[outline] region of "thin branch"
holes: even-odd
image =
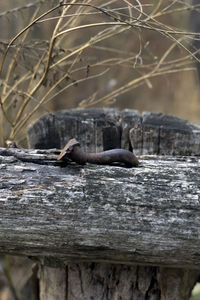
[[[12,57],[12,61],[9,63],[8,70],[6,74],[5,83],[2,93],[2,98],[6,92],[6,88],[8,81],[10,77],[10,75],[14,67],[14,65],[16,62],[17,57],[20,51],[21,50],[21,45],[17,48],[15,53]],[[31,21],[33,21],[38,13],[40,9],[40,6],[38,6],[35,11],[34,13]],[[28,33],[28,32],[27,30],[22,38],[20,45],[21,44],[23,44],[23,43],[27,37]],[[5,100],[3,99],[2,101],[4,102]]]
[[[117,29],[116,27],[112,27],[110,31],[107,32],[102,36],[99,34],[92,38],[87,42],[83,44],[83,45],[79,47],[69,54],[59,60],[55,63],[50,66],[50,70],[58,65],[62,64],[64,61],[78,53],[78,52],[90,47],[106,39],[108,39],[118,34],[123,32],[123,31],[128,29],[124,28],[119,28],[117,32],[116,28]]]
[[[157,72],[159,68],[159,67],[164,61],[174,48],[176,45],[176,43],[174,43],[163,55],[159,61],[156,65],[154,69],[140,77],[132,80],[127,83],[121,87],[113,91],[105,96],[94,101],[92,105],[96,105],[98,103],[104,102],[108,100],[116,97],[116,95],[123,94],[133,86],[136,84],[140,83],[140,82],[145,80],[148,79],[153,76],[153,74]],[[79,107],[81,107],[80,104]]]
[[[16,7],[12,9],[7,10],[1,13],[0,12],[0,17],[6,17],[10,14],[13,14],[17,12],[21,11],[25,9],[29,9],[38,5],[39,4],[43,3],[45,1],[43,0],[37,0],[36,2],[36,0],[32,3],[31,3],[18,7]]]
[[[57,38],[62,35],[67,33],[82,29],[90,28],[91,27],[108,26],[113,26],[113,25],[117,26],[126,25],[126,23],[122,22],[103,22],[99,23],[95,23],[82,25],[76,27],[70,28],[58,33],[56,36]]]
[[[47,57],[47,61],[46,64],[45,69],[41,78],[37,84],[33,87],[32,91],[29,92],[30,96],[32,97],[38,89],[43,82],[46,77],[47,74],[49,69],[50,64],[51,56],[53,49],[54,44],[56,37],[57,31],[60,25],[61,20],[60,18],[56,25],[50,41],[49,46]],[[27,97],[24,101],[17,114],[15,121],[15,125],[17,124],[21,117],[23,113],[23,112],[31,98],[28,95]],[[56,10],[58,7],[57,5]],[[55,11],[55,8],[54,9]]]
[[[9,50],[9,49],[18,38],[31,27],[35,24],[36,24],[38,20],[42,19],[43,17],[60,8],[61,4],[58,5],[50,9],[46,12],[44,13],[34,20],[28,25],[24,28],[12,39],[11,40],[8,44],[0,62],[0,79],[1,77],[3,68],[6,57]]]
[[[10,138],[13,139],[15,138],[17,134],[23,127],[27,122],[33,115],[34,113],[38,111],[38,109],[42,104],[44,101],[46,102],[44,103],[48,102],[54,98],[65,90],[72,86],[73,86],[76,84],[96,78],[105,74],[110,69],[108,69],[98,74],[93,75],[77,80],[74,82],[66,86],[57,93],[55,94],[50,98],[46,101],[45,101],[46,96],[45,94],[45,97],[43,97],[42,101],[39,102],[29,114],[27,114],[11,132]]]
[[[23,40],[24,40],[31,27],[36,24],[58,19],[58,20],[48,45],[39,58],[36,63],[31,74],[28,72],[15,82],[13,86],[8,85],[8,81],[14,68],[10,64],[10,70],[7,74],[3,84],[4,92],[1,105],[3,115],[6,119],[10,106],[7,102],[10,95],[15,92],[22,92],[25,98],[16,115],[14,123],[12,121],[11,138],[16,137],[28,121],[39,108],[76,84],[104,75],[108,70],[104,67],[112,67],[120,65],[134,71],[134,78],[122,86],[96,100],[97,93],[94,93],[90,99],[81,101],[80,105],[92,106],[98,103],[110,103],[110,101],[115,101],[116,97],[136,87],[145,83],[150,87],[150,78],[161,75],[186,70],[191,71],[190,62],[186,60],[193,57],[200,62],[200,58],[196,57],[197,51],[191,51],[186,39],[200,37],[200,33],[193,32],[189,32],[164,24],[155,18],[179,10],[178,5],[183,5],[177,1],[167,2],[160,0],[153,6],[152,4],[144,5],[138,0],[133,5],[131,0],[121,0],[119,6],[119,1],[115,0],[105,1],[99,5],[95,4],[99,1],[83,0],[84,1],[71,0],[70,2],[64,1],[46,12],[34,20],[14,37],[7,46],[0,63],[0,77],[8,51],[12,46],[16,46],[15,41],[24,33]],[[172,44],[165,52],[160,59],[151,63],[147,61],[148,56],[144,56],[148,48],[143,47],[141,33],[145,30],[150,30],[160,34],[169,40]],[[124,53],[127,51],[121,51],[104,46],[102,42],[122,33],[128,30],[138,33],[140,39],[135,41],[137,54]],[[70,40],[67,35],[76,31],[81,32],[82,29],[97,28],[104,27],[106,29],[94,34],[91,38],[82,44],[71,43],[67,52],[61,52],[62,42],[66,45]],[[82,70],[86,70],[87,65],[81,66],[88,59],[85,55],[85,49],[94,48],[105,51],[108,57],[92,64],[88,67],[97,73],[92,75],[81,78],[79,75]],[[179,46],[186,51],[187,55],[178,59],[167,61],[169,55],[176,46]],[[62,12],[60,16],[45,18],[50,12],[55,11],[62,6]],[[47,90],[43,85],[48,79],[48,74],[53,76],[52,86]],[[59,84],[63,85],[66,78],[73,76],[80,78],[60,88]],[[26,114],[26,107],[32,99],[35,102],[32,111]],[[21,83],[27,84],[26,92],[20,91]],[[185,6],[181,7],[182,11],[191,9],[190,4],[185,4]],[[101,22],[96,21],[94,15],[100,15]],[[20,52],[24,46],[20,44],[16,53]],[[112,57],[108,52],[119,55]],[[36,94],[40,100],[34,99]],[[146,8],[151,13],[146,13]],[[106,16],[109,21],[104,21]],[[77,61],[79,56],[81,62]],[[73,13],[69,13],[71,8]],[[92,19],[87,19],[92,15]],[[103,67],[105,71],[100,71]]]

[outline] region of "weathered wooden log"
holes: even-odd
[[[140,263],[148,265],[158,265],[198,269],[200,265],[200,220],[199,216],[200,190],[199,174],[200,162],[199,157],[162,157],[148,156],[140,158],[141,163],[139,168],[125,168],[114,166],[96,166],[88,165],[84,167],[70,163],[66,168],[59,166],[53,151],[38,150],[6,149],[0,148],[0,155],[1,162],[0,173],[1,178],[0,187],[0,252],[32,256],[51,257],[67,262],[72,261],[99,261],[121,263]]]
[[[2,251],[32,256],[40,262],[40,300],[59,299],[75,300],[79,299],[112,300],[188,300],[195,282],[199,279],[199,190],[200,186],[198,178],[199,164],[199,157],[178,157],[142,156],[140,168],[128,169],[117,167],[87,166],[83,167],[71,164],[64,169],[57,165],[53,151],[43,151],[7,150],[7,162],[3,165],[6,170],[13,172],[13,178],[4,174],[4,179],[10,179],[2,193],[7,200],[3,202],[5,216],[0,234],[3,238]],[[122,147],[133,151],[138,155],[144,154],[165,155],[200,155],[200,127],[178,118],[161,114],[143,113],[142,117],[137,111],[129,110],[122,111],[102,109],[93,109],[89,110],[75,110],[58,112],[43,117],[30,127],[28,135],[30,146],[34,148],[62,148],[70,138],[77,138],[84,150],[93,152]],[[16,185],[16,176],[20,182]],[[18,239],[13,244],[13,237]]]

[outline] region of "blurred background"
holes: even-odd
[[[96,107],[114,107],[121,110],[127,108],[143,111],[160,112],[175,115],[200,125],[200,69],[199,65],[200,57],[199,53],[200,45],[200,6],[199,1],[145,0],[86,0],[80,1],[30,0],[0,0],[0,103],[1,107],[0,118],[0,144],[4,147],[6,139],[13,140],[21,147],[27,147],[26,132],[29,125],[44,114],[62,109]],[[22,286],[15,282],[19,277],[12,282],[12,266],[25,265],[15,258],[9,258],[6,262],[2,256],[2,277],[0,289],[0,300],[18,299],[15,293],[15,286]],[[27,278],[26,272],[22,272],[21,281],[26,282],[23,276]],[[200,299],[196,291],[193,299]],[[29,266],[28,275],[32,264],[25,263]]]

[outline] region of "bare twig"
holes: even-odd
[[[5,48],[0,63],[0,78],[2,75],[6,58],[10,59],[8,69],[5,73],[5,78],[1,80],[2,90],[0,97],[1,115],[1,140],[5,132],[5,126],[9,122],[9,138],[16,138],[24,129],[27,124],[42,107],[47,110],[46,105],[60,95],[78,84],[90,84],[98,78],[103,78],[108,71],[117,70],[120,68],[132,76],[121,82],[118,80],[117,87],[113,90],[102,89],[101,92],[91,90],[91,96],[79,102],[79,107],[85,107],[103,104],[109,105],[115,101],[117,97],[135,88],[144,84],[152,88],[151,78],[173,73],[193,70],[191,57],[199,62],[198,49],[190,47],[191,40],[200,38],[200,33],[190,32],[184,29],[176,28],[171,24],[162,22],[162,18],[176,12],[188,12],[193,9],[198,10],[200,5],[194,6],[190,3],[174,0],[167,1],[161,0],[148,4],[144,4],[139,0],[134,3],[129,0],[109,0],[105,1],[89,0],[77,1],[79,0],[62,1],[57,5],[49,9],[45,12],[41,12],[40,5],[46,1],[42,0],[0,14],[1,17],[26,10],[30,7],[36,7],[35,13],[30,23],[21,30],[10,42],[1,44],[1,48]],[[32,26],[42,26],[47,23],[51,25],[54,24],[49,40],[43,44],[38,53],[37,48],[38,43],[24,44]],[[151,44],[149,47],[145,36],[151,32],[158,35],[157,39],[162,38],[168,40],[165,52],[158,55],[151,54]],[[30,48],[36,51],[34,58],[29,67],[18,61],[22,55],[31,58]],[[124,44],[121,49],[112,42],[116,36],[120,37],[129,34],[125,40],[129,47]],[[11,115],[12,106],[15,102],[14,95],[20,95],[15,111]],[[182,54],[177,57],[171,56],[179,48],[183,50]],[[129,38],[132,42],[132,48],[130,44]],[[8,53],[13,54],[8,57]]]

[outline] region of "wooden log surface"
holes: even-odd
[[[129,169],[117,166],[98,166],[94,165],[80,166],[72,163],[62,168],[56,160],[55,150],[36,150],[10,149],[0,148],[0,252],[44,258],[50,264],[60,260],[65,263],[90,261],[95,262],[109,262],[131,264],[143,264],[148,265],[199,269],[200,265],[200,181],[199,177],[200,157],[140,156],[140,167]]]

